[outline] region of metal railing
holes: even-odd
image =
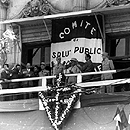
[[[65,74],[66,77],[76,76],[77,77],[77,81],[76,85],[82,88],[88,88],[101,86],[114,85],[129,83],[130,83],[130,78],[124,79],[107,80],[102,81],[98,81],[86,82],[82,83],[82,76],[89,75],[99,75],[107,73],[115,73],[118,71],[114,70],[111,70],[107,71],[93,72],[85,73],[69,74]],[[42,91],[46,91],[47,89],[47,79],[52,79],[57,77],[55,76],[45,76],[43,77],[37,77],[27,78],[17,79],[7,80],[7,83],[20,82],[29,81],[38,80],[42,80],[42,84],[41,86],[31,87],[22,88],[8,89],[1,89],[0,92],[0,99],[2,95],[11,95],[15,94],[14,95],[19,93],[23,94],[21,93],[33,93]],[[39,100],[39,110],[44,110],[43,106],[41,102],[41,100]],[[76,108],[80,108],[81,106],[80,99],[79,99],[75,107]],[[4,82],[1,79],[0,84]],[[15,99],[18,100],[20,99]]]
[[[112,80],[98,81],[94,82],[96,81],[90,82],[82,83],[82,76],[87,75],[99,75],[107,73],[116,73],[116,70],[110,70],[108,71],[93,72],[85,73],[69,74],[65,74],[66,77],[77,76],[77,84],[76,84],[77,86],[86,87],[102,86],[108,85],[121,84],[130,83],[130,79],[120,79]],[[31,92],[36,92],[43,91],[47,90],[47,79],[52,79],[57,77],[55,76],[46,76],[42,77],[36,77],[28,78],[16,79],[8,80],[4,83],[18,82],[29,81],[38,80],[42,80],[42,84],[41,86],[33,87],[20,88],[10,89],[2,89],[0,90],[0,94],[9,94],[16,93]],[[2,79],[0,82],[1,83],[3,83]]]

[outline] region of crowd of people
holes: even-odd
[[[8,64],[4,64],[3,68],[1,70],[1,80],[3,80],[3,82],[1,84],[1,88],[4,89],[24,88],[27,87],[42,86],[42,81],[40,80],[17,82],[6,82],[12,79],[16,79],[34,77],[39,77],[53,75],[58,75],[59,73],[63,74],[67,73],[68,74],[83,73],[90,72],[94,72],[94,65],[92,61],[91,60],[91,55],[87,54],[85,56],[85,60],[86,62],[81,65],[76,58],[71,58],[70,62],[66,65],[63,63],[61,63],[61,57],[57,57],[56,60],[57,63],[52,67],[52,71],[50,73],[50,71],[46,69],[46,65],[45,62],[41,62],[39,66],[35,65],[36,66],[31,66],[30,62],[26,64],[26,68],[24,69],[22,69],[21,65],[17,64],[18,65],[13,65],[9,66]],[[112,60],[109,60],[108,57],[108,53],[104,52],[102,55],[103,60],[102,63],[102,69],[103,71],[107,70],[111,70],[115,68],[114,67]],[[66,85],[67,84],[74,84],[78,81],[77,80],[76,76],[69,76],[71,77],[66,77],[64,81]],[[87,82],[93,79],[94,75],[87,75],[82,77],[82,82]],[[109,74],[105,74],[101,75],[101,80],[112,79],[113,79],[112,75],[110,72]],[[105,91],[105,87],[102,88],[102,92],[108,91],[106,92],[112,92],[114,91],[112,87],[111,86],[107,86]],[[34,96],[33,97],[37,96],[37,93],[30,93],[29,95],[25,94],[25,98]],[[55,84],[56,82],[56,80],[54,79],[52,80],[48,80],[47,83],[50,84]],[[15,98],[15,97],[16,96],[12,97]]]

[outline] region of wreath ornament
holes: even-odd
[[[50,87],[49,86],[46,92],[39,92],[39,96],[42,102],[44,107],[49,120],[51,124],[55,130],[60,130],[65,122],[65,121],[73,109],[75,105],[79,98],[79,92],[77,90],[78,88],[74,85],[61,86],[61,82],[63,77],[63,74],[59,74],[58,79],[57,77],[57,82],[56,86]]]

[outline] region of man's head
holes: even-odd
[[[29,63],[27,63],[26,66],[27,69],[30,69],[31,68],[31,64]]]
[[[61,57],[58,57],[56,58],[57,64],[61,63]]]
[[[46,62],[41,62],[40,66],[42,70],[44,70],[46,66],[45,63]]]
[[[103,52],[102,55],[103,60],[107,58],[108,58],[108,53],[107,52]]]
[[[38,72],[39,70],[38,66],[36,64],[34,67],[34,72]]]
[[[21,68],[22,67],[18,64],[17,63],[16,67],[19,71]]]
[[[71,58],[70,62],[71,60],[71,66],[73,66],[77,64],[78,62],[79,61],[75,58]]]
[[[87,61],[91,59],[91,56],[88,54],[85,55],[85,60]]]

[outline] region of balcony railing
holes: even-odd
[[[46,76],[42,77],[34,77],[30,78],[14,79],[5,81],[4,83],[22,82],[29,81],[38,80],[42,80],[42,84],[41,86],[31,87],[30,86],[23,88],[6,89],[2,89],[1,87],[0,94],[0,101],[11,101],[25,99],[32,99],[38,98],[38,92],[42,91],[46,91],[48,86],[47,84],[47,80],[56,78],[56,76]],[[75,76],[77,77],[77,81],[76,85],[82,88],[89,89],[94,88],[98,88],[99,92],[101,90],[99,89],[108,85],[118,86],[118,85],[122,86],[124,84],[129,84],[130,82],[130,78],[124,79],[105,80],[103,81],[94,81],[82,82],[82,76],[87,75],[99,75],[107,73],[117,73],[117,71],[115,70],[111,70],[107,71],[93,72],[86,73],[68,74],[64,75],[67,77]],[[85,103],[85,106],[89,106],[95,104],[101,104],[111,102],[116,102],[117,104],[117,97],[123,98],[118,102],[122,101],[125,102],[123,101],[127,102],[126,97],[120,97],[120,94],[121,93],[114,93],[116,96],[114,99],[112,96],[113,95],[112,93],[108,94],[100,94],[98,93],[97,95],[92,94],[88,96],[87,94],[85,97],[82,94],[75,108],[85,107],[84,106]],[[40,99],[39,102],[39,109],[42,110],[44,109],[42,104]],[[0,84],[3,83],[3,80],[0,80]],[[32,94],[36,95],[34,96],[30,95]],[[97,103],[97,99],[98,97],[98,101]],[[125,94],[124,92],[123,95],[125,95]],[[130,94],[126,93],[128,95]],[[89,102],[88,100],[89,98]],[[96,99],[95,97],[96,96]],[[86,104],[87,103],[89,104]]]
[[[22,88],[8,89],[2,89],[1,87],[0,94],[1,95],[3,95],[3,97],[7,95],[20,94],[37,92],[42,91],[46,91],[47,89],[47,79],[53,79],[57,77],[55,76],[45,76],[43,77],[37,77],[27,78],[17,79],[7,80],[5,83],[21,82],[25,81],[42,80],[42,84],[41,86],[31,87]],[[85,73],[69,74],[64,75],[67,77],[76,76],[77,76],[77,84],[75,85],[82,87],[88,88],[93,87],[104,86],[111,85],[123,84],[130,83],[130,79],[129,78],[127,79],[118,79],[112,80],[98,81],[88,82],[82,83],[82,76],[87,75],[99,75],[107,73],[115,73],[118,71],[114,70],[111,70],[107,71],[93,72]],[[4,82],[1,80],[0,83],[2,83]],[[15,100],[19,100],[17,99],[15,98]]]
[[[53,79],[57,77],[55,76],[45,76],[43,77],[34,77],[30,78],[14,79],[5,81],[4,83],[20,82],[26,81],[41,80],[42,80],[42,85],[40,86],[29,88],[25,88],[11,89],[7,90],[9,89],[1,89],[0,94],[6,94],[13,93],[17,93],[21,91],[24,92],[31,92],[31,89],[33,93],[34,92],[41,91],[43,88],[43,91],[47,89],[47,79]],[[84,86],[85,88],[85,84],[88,85],[86,87],[89,87],[89,84],[91,88],[91,82],[83,83],[82,82],[82,76],[87,75],[99,75],[107,73],[116,73],[116,70],[108,70],[110,71],[105,71],[93,72],[83,73],[69,74],[65,74],[66,77],[70,77],[75,76],[77,77],[77,85],[80,85],[82,87]],[[106,83],[106,85],[112,82],[113,82],[113,83],[118,81],[119,80],[120,82],[120,79],[116,80],[112,80],[104,81],[92,82],[93,85],[95,82],[96,87],[97,85],[101,86],[99,85],[105,85]],[[2,81],[1,79],[0,84],[3,83],[3,79]]]

